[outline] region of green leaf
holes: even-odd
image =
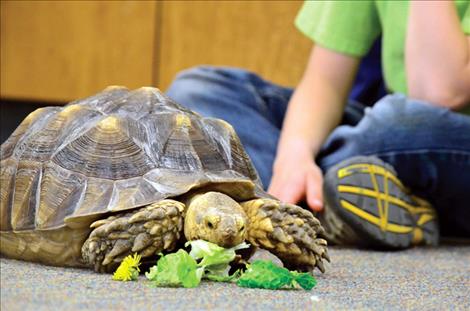
[[[285,268],[279,267],[270,261],[255,260],[248,268],[237,281],[237,285],[244,287],[255,288],[275,289],[286,288],[292,288],[298,285],[306,290],[312,289],[316,284],[316,280],[310,274],[293,271],[292,272]]]
[[[222,264],[218,265],[214,265],[206,266],[201,267],[204,269],[204,277],[207,277],[211,275],[216,275],[222,277],[228,277],[229,275],[230,265],[228,264]]]
[[[311,275],[308,273],[301,273],[294,271],[290,272],[292,273],[294,277],[294,281],[299,284],[302,288],[306,290],[310,290],[314,287],[316,286],[317,282],[315,278]]]
[[[150,268],[149,272],[146,272],[145,274],[146,278],[150,280],[151,281],[152,281],[156,280],[157,276],[157,265],[155,265]]]
[[[275,289],[279,289],[286,286],[288,287],[292,287],[292,282],[294,278],[292,274],[287,269],[277,266],[270,261],[266,260],[257,260],[253,262],[237,281],[237,285],[243,287],[254,288]]]
[[[156,286],[164,286],[177,287],[181,286],[186,287],[195,287],[199,285],[202,275],[202,269],[198,268],[195,260],[184,250],[180,249],[178,252],[162,256],[158,261],[156,266],[151,267],[150,271],[146,273],[146,277]]]
[[[228,272],[226,276],[225,276],[221,274],[210,273],[206,273],[204,277],[210,280],[220,282],[231,282],[235,281],[239,278],[241,274],[241,270],[236,270],[232,275],[228,275]]]
[[[250,245],[244,242],[231,248],[226,249],[213,243],[202,240],[188,241],[185,246],[191,245],[191,250],[190,254],[194,259],[199,260],[198,267],[204,268],[204,273],[203,277],[213,280],[233,280],[235,277],[229,276],[230,264],[234,259],[236,255],[235,251],[239,249],[248,248]]]
[[[190,256],[197,260],[202,259],[198,266],[206,266],[228,264],[234,259],[236,255],[235,251],[239,249],[248,248],[250,245],[244,242],[231,248],[225,248],[221,247],[216,244],[202,240],[196,240],[192,241],[189,241],[185,244],[186,246],[190,245],[191,247]]]

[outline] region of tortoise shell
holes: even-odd
[[[262,191],[258,176],[232,127],[222,120],[202,117],[180,106],[154,88],[146,87],[131,91],[121,87],[110,87],[94,96],[73,102],[63,107],[45,107],[32,112],[1,147],[1,174],[0,231],[46,230],[66,226],[77,228],[86,226],[106,213],[127,210],[153,203],[162,199],[181,195],[197,187],[212,187],[227,193],[240,200],[254,198],[256,190]]]

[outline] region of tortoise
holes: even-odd
[[[231,247],[245,240],[276,255],[287,267],[311,271],[316,267],[324,273],[323,259],[329,260],[326,241],[317,236],[324,231],[319,221],[308,211],[298,206],[281,202],[263,191],[259,177],[232,127],[223,120],[203,117],[179,105],[155,88],[145,87],[131,91],[123,87],[109,87],[96,95],[69,103],[65,106],[45,107],[30,113],[1,147],[0,251],[2,255],[12,258],[59,266],[89,267],[101,272],[111,271],[125,256],[137,252],[144,258],[175,249],[184,240],[204,239],[224,247]]]

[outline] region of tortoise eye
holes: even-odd
[[[244,227],[246,226],[242,225],[239,230],[239,232],[241,232],[246,228]]]
[[[216,226],[215,222],[213,220],[206,218],[205,221],[206,228],[207,227],[210,229],[214,229]]]

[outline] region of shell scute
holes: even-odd
[[[103,118],[93,127],[86,132],[69,143],[52,158],[52,162],[66,169],[84,174],[85,176],[116,180],[140,176],[156,166],[143,147],[147,142],[145,130],[136,121],[115,115],[111,115]]]
[[[1,145],[0,152],[0,158],[5,159],[11,156],[14,150],[18,143],[20,143],[25,134],[29,131],[34,130],[34,126],[30,126],[35,123],[36,120],[40,119],[46,119],[55,112],[58,110],[54,107],[43,107],[45,108],[40,108],[30,113],[20,124],[5,142]]]
[[[35,225],[35,217],[37,206],[37,200],[41,177],[42,169],[42,164],[37,162],[29,161],[21,161],[17,168],[16,176],[13,194],[13,199],[11,213],[11,225],[13,230],[24,230],[33,229]]]
[[[81,202],[80,198],[85,189],[86,179],[84,175],[65,169],[53,163],[50,163],[45,166],[41,183],[39,198],[39,206],[36,213],[36,227],[40,229],[44,229],[57,227],[63,224],[65,217],[72,214],[77,208]]]
[[[7,231],[12,229],[11,222],[11,203],[13,195],[13,191],[15,183],[15,178],[17,167],[17,161],[11,157],[6,159],[2,159],[0,163],[0,227],[0,231]]]
[[[84,123],[88,123],[92,119],[100,115],[98,112],[76,105],[64,106],[63,110],[58,110],[54,115],[50,116],[44,124],[25,138],[15,153],[20,160],[44,162],[48,161],[59,148],[61,144],[65,143],[75,135],[82,128]]]

